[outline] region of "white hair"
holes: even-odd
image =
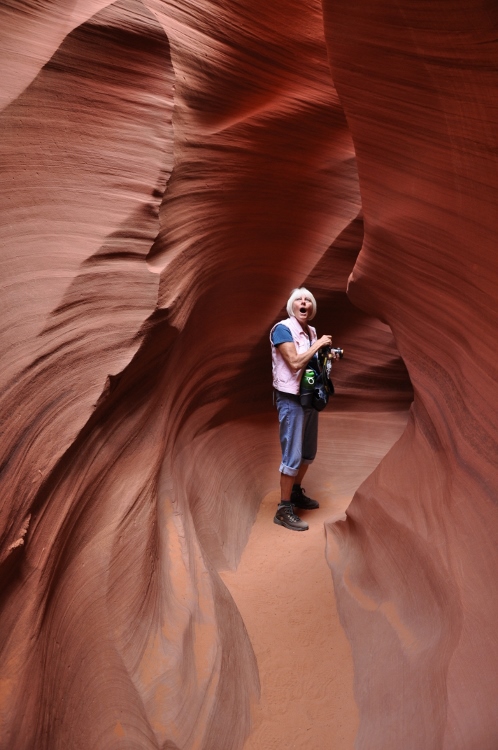
[[[311,292],[307,288],[301,287],[303,288],[297,288],[293,290],[288,300],[286,308],[288,313],[289,317],[294,317],[293,306],[294,301],[302,296],[304,296],[310,300],[312,304],[312,311],[309,320],[311,320],[315,317],[317,308],[317,304],[315,298]]]

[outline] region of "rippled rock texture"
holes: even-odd
[[[328,551],[344,625],[353,645],[361,719],[358,748],[494,749],[497,735],[494,607],[496,460],[496,371],[495,134],[493,8],[418,3],[324,3],[285,2],[82,2],[8,3],[1,8],[2,64],[2,319],[1,691],[2,743],[11,750],[134,748],[237,750],[249,732],[249,705],[258,695],[258,674],[244,625],[217,571],[237,564],[262,496],[276,484],[276,425],[271,403],[267,334],[291,288],[304,282],[318,292],[320,330],[332,324],[335,341],[349,350],[337,376],[337,410],[356,413],[406,409],[412,397],[411,383],[395,348],[391,328],[415,389],[408,430],[355,497],[347,521],[328,527]]]
[[[357,747],[367,750],[405,749],[490,750],[498,746],[496,601],[498,462],[497,437],[497,202],[497,110],[495,104],[497,47],[495,34],[498,12],[485,3],[357,2],[326,2],[325,19],[333,76],[347,117],[357,153],[365,228],[364,242],[349,284],[349,299],[390,324],[414,388],[414,401],[403,437],[358,491],[348,511],[348,521],[328,527],[329,553],[344,624],[352,641],[361,721]]]

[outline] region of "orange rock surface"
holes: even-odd
[[[1,109],[1,408],[2,504],[0,510],[0,735],[7,750],[78,750],[122,748],[173,750],[229,750],[286,747],[347,750],[353,745],[364,750],[495,750],[498,741],[495,615],[497,458],[496,441],[496,139],[494,9],[416,0],[347,3],[286,0],[228,2],[57,0],[48,5],[11,0],[0,8]],[[292,287],[303,283],[317,292],[319,332],[330,331],[347,356],[334,367],[335,404],[321,419],[320,452],[308,485],[322,503],[307,541],[270,523],[278,478],[278,432],[271,394],[268,334]],[[308,702],[300,703],[292,654],[282,662],[276,636],[289,620],[301,635]],[[268,574],[266,548],[282,563],[291,555],[298,595],[271,607],[282,578]],[[336,616],[320,532],[324,521],[337,603]],[[279,685],[285,686],[281,727],[271,719]],[[298,575],[307,556],[308,543],[317,575]],[[284,719],[300,704],[298,726]],[[316,645],[305,637],[316,621]],[[263,632],[274,617],[274,633]]]

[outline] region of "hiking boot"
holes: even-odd
[[[278,505],[276,514],[274,518],[274,523],[283,526],[288,529],[292,530],[301,531],[308,530],[309,526],[296,515],[293,512],[291,504],[281,504]]]
[[[303,489],[300,485],[294,485],[291,494],[291,505],[295,508],[306,510],[319,509],[319,502],[306,496]]]

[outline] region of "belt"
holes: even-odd
[[[276,389],[274,389],[274,397],[276,393],[277,394],[283,397],[297,402],[300,403],[300,395],[298,394],[294,394],[286,392],[283,392]]]

